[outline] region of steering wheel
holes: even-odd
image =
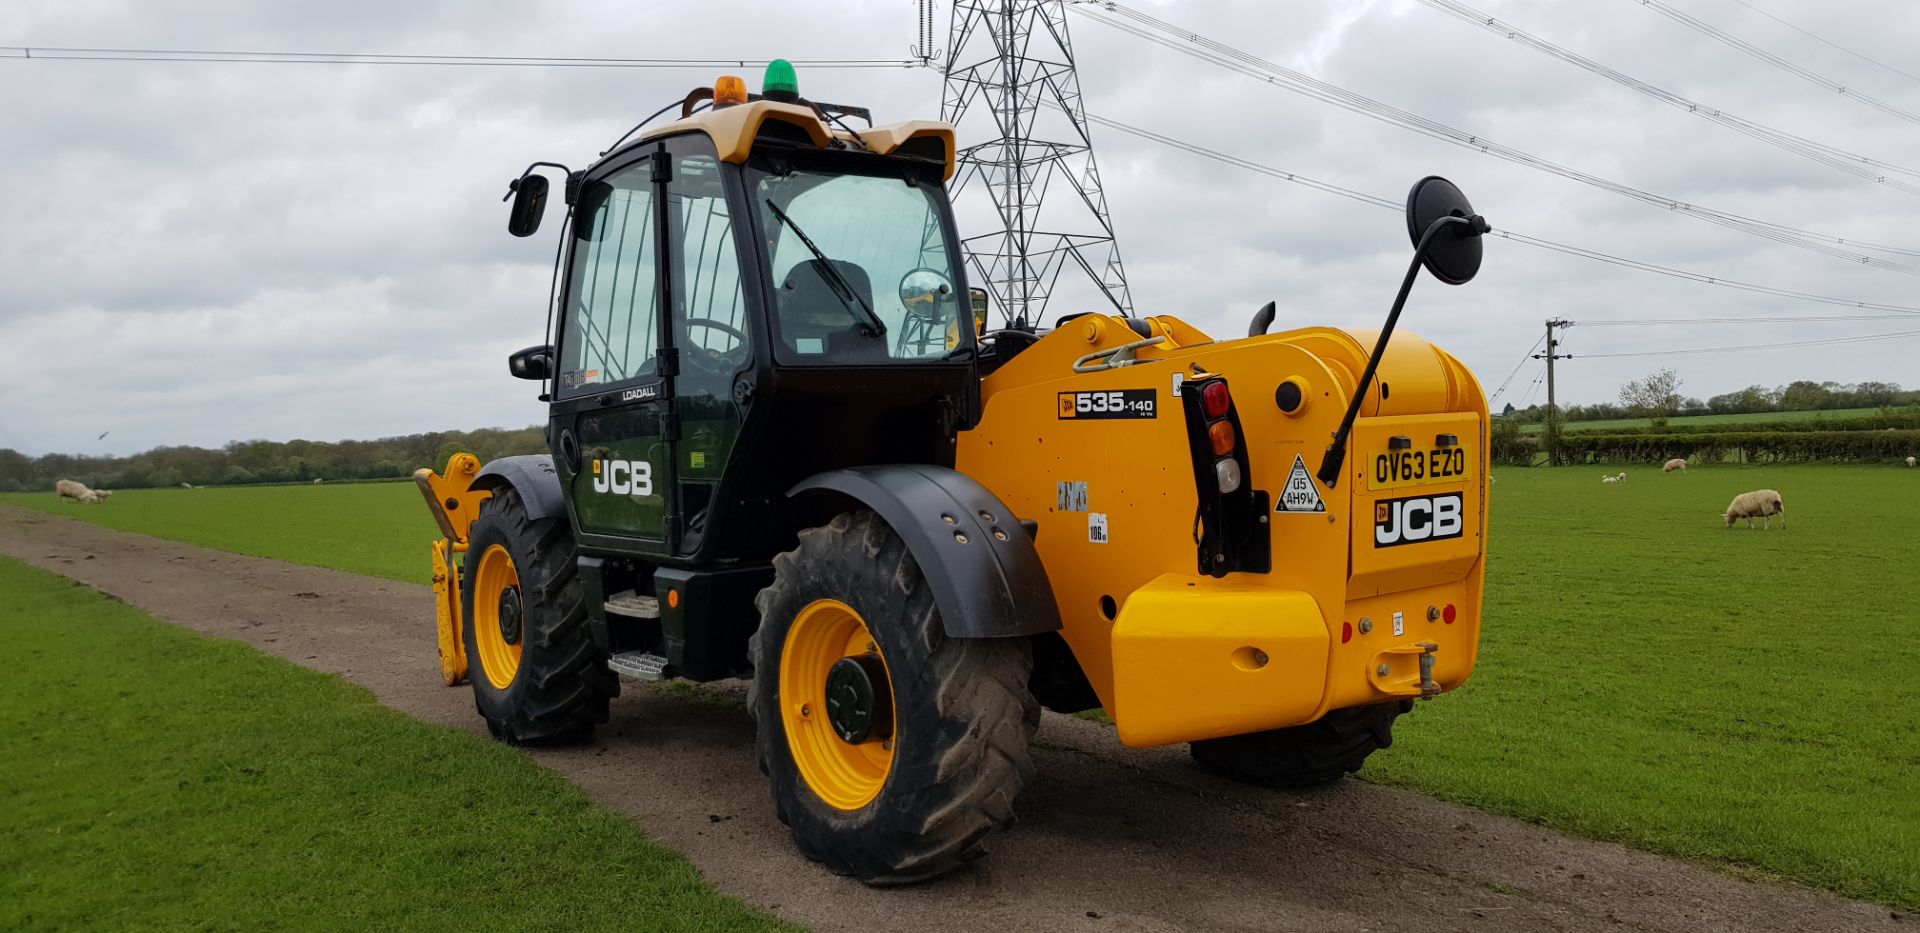
[[[686,359],[714,374],[729,374],[745,362],[745,349],[749,341],[746,333],[728,324],[709,318],[687,318],[684,323],[689,332],[696,327],[704,327],[732,337],[736,342],[734,347],[725,351],[713,351],[702,347],[690,346]]]

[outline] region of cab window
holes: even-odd
[[[973,340],[955,285],[952,244],[947,239],[936,192],[926,183],[910,183],[899,176],[830,173],[791,169],[780,173],[753,168],[747,178],[758,224],[770,247],[777,357],[783,363],[884,363],[942,358]]]
[[[644,161],[584,185],[573,221],[572,259],[557,382],[561,395],[583,394],[654,374],[658,326],[656,250],[658,240],[654,190],[648,161]]]

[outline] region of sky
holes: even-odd
[[[1,9],[0,160],[9,180],[0,263],[0,445],[31,453],[113,454],[254,438],[333,440],[542,422],[535,386],[506,374],[505,355],[542,340],[554,228],[522,241],[506,234],[505,183],[535,159],[581,167],[642,116],[715,77],[715,70],[92,61],[25,59],[20,47],[593,57],[907,60],[917,15],[912,0],[732,0],[728,3],[492,2],[338,0],[327,4],[102,0],[9,0]],[[1920,250],[1915,195],[1781,151],[1411,0],[1128,0],[1133,9],[1382,102],[1570,167],[1685,202],[1863,242]],[[1920,306],[1913,275],[1779,244],[1390,126],[1151,44],[1070,6],[1068,20],[1087,111],[1275,168],[1400,202],[1414,181],[1432,173],[1453,179],[1496,228],[1714,277],[1858,301]],[[1491,238],[1480,277],[1459,287],[1423,279],[1400,323],[1466,360],[1500,404],[1545,400],[1528,355],[1548,317],[1572,319],[1558,370],[1561,403],[1612,401],[1625,381],[1671,365],[1694,397],[1801,379],[1919,384],[1916,336],[1821,346],[1664,356],[1597,356],[1920,331],[1904,320],[1602,326],[1609,320],[1810,317],[1865,312],[1650,274]],[[1138,313],[1178,315],[1217,337],[1237,336],[1264,301],[1278,302],[1277,326],[1378,327],[1411,253],[1402,216],[1095,126],[1091,136]],[[1471,7],[1647,83],[1748,120],[1900,167],[1920,167],[1916,124],[1754,59],[1630,0],[1475,2]],[[1848,53],[1907,69],[1920,32],[1920,5],[1889,0],[1669,0],[1670,6],[1907,114],[1920,113],[1920,82]],[[870,106],[880,121],[939,116],[939,69],[799,70],[804,95]],[[1064,285],[1050,312],[1095,309],[1091,295]],[[937,3],[936,46],[947,47],[948,3]],[[981,122],[961,122],[961,145],[986,138]],[[963,235],[986,231],[963,203]]]

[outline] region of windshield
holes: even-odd
[[[794,169],[781,175],[753,169],[748,176],[761,228],[770,245],[775,300],[776,355],[781,363],[870,363],[941,358],[973,342],[954,279],[950,249],[934,188],[895,177],[820,173]]]

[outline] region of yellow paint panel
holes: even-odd
[[[1307,721],[1320,705],[1327,667],[1327,625],[1313,599],[1303,592],[1272,588],[1243,575],[1224,579],[1166,574],[1130,594],[1114,625],[1112,643],[1115,691],[1110,711],[1124,744],[1139,747],[1233,735]]]

